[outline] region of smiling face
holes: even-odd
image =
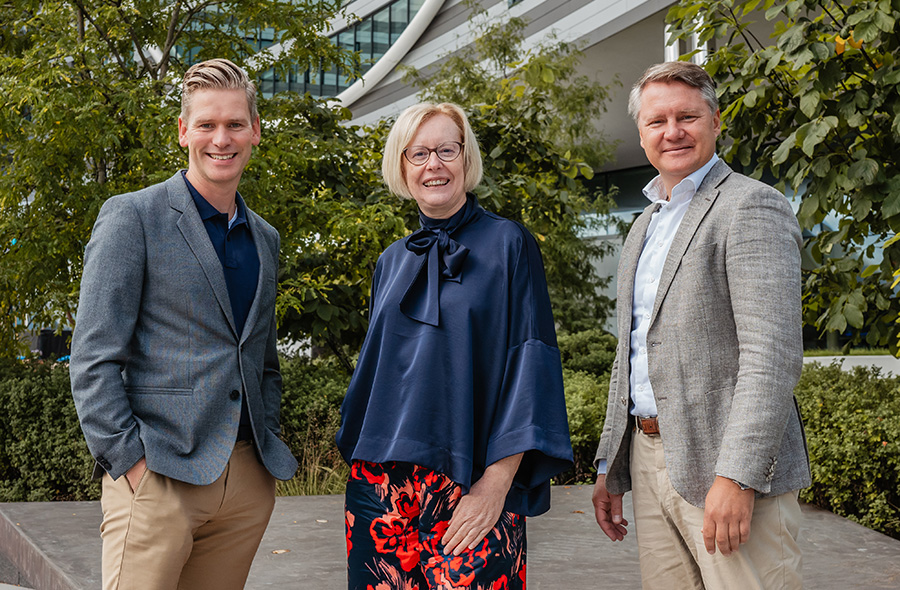
[[[233,198],[243,171],[249,160],[253,146],[260,143],[260,126],[258,117],[251,119],[246,93],[242,90],[206,89],[194,92],[186,120],[179,117],[179,141],[181,146],[188,148],[189,154],[188,180],[206,199]]]
[[[402,165],[407,187],[421,210],[426,216],[436,219],[449,218],[466,203],[465,184],[465,162],[464,153],[451,162],[445,162],[439,159],[436,153],[430,152],[427,160],[423,165],[415,166],[403,158]],[[415,135],[406,147],[421,146],[432,149],[446,142],[463,142],[463,137],[458,127],[448,115],[437,114],[420,125]]]
[[[642,146],[650,162],[659,173],[669,197],[673,187],[686,177],[706,164],[713,155],[720,130],[720,116],[718,111],[712,113],[699,90],[680,82],[667,83],[653,82],[643,88],[640,98],[640,110],[637,120]]]

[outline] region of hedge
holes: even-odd
[[[800,493],[802,499],[900,540],[900,377],[886,377],[878,369],[858,368],[843,372],[837,364],[825,367],[816,363],[806,366],[796,391],[805,423],[812,467],[813,485]],[[0,421],[0,501],[87,500],[99,498],[99,485],[89,480],[92,461],[83,439],[71,399],[67,365],[29,361],[0,361],[0,406],[5,414]],[[339,424],[339,407],[350,378],[336,362],[295,358],[282,361],[284,387],[282,417],[283,436],[302,464],[296,479],[279,485],[281,494],[316,493],[341,493],[347,470],[332,441]],[[559,335],[570,427],[575,458],[574,468],[556,478],[556,483],[589,483],[594,480],[592,462],[606,410],[607,386],[616,343],[613,337],[599,330]]]

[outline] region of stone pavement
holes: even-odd
[[[100,588],[100,510],[98,502],[76,502],[68,503],[0,503],[0,582],[18,583],[39,590],[95,590]],[[547,514],[528,520],[528,585],[530,590],[631,590],[640,588],[634,533],[618,544],[608,541],[593,520],[589,486],[561,486],[553,488],[553,506]],[[340,590],[346,587],[342,496],[279,497],[271,521],[258,552],[246,586],[247,590],[279,589]],[[900,542],[817,508],[805,506],[801,545],[804,552],[805,587],[813,590],[900,589]],[[19,580],[3,578],[3,554],[22,576]],[[630,494],[626,496],[626,519],[630,520]]]

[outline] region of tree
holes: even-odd
[[[900,169],[896,155],[900,149],[900,35],[896,32],[900,11],[899,0],[728,0],[686,0],[672,7],[668,15],[673,39],[685,39],[696,31],[701,42],[715,41],[717,49],[710,54],[705,67],[718,82],[724,133],[731,142],[724,149],[725,159],[749,168],[755,177],[772,174],[780,190],[790,187],[803,197],[798,216],[802,227],[814,235],[807,240],[816,266],[806,271],[803,296],[804,320],[824,331],[853,332],[848,345],[862,342],[874,346],[888,346],[897,355],[900,305],[892,287],[892,273],[900,264],[900,244],[884,240],[900,231]],[[754,34],[762,18],[773,31],[769,44]],[[873,262],[880,251],[883,255],[880,262]]]
[[[609,277],[598,277],[592,262],[612,252],[612,243],[590,241],[583,238],[600,221],[606,221],[611,201],[609,196],[588,190],[583,181],[593,177],[593,168],[611,159],[613,145],[605,140],[591,120],[605,109],[609,89],[575,72],[581,54],[570,43],[554,42],[523,50],[525,21],[516,17],[503,22],[486,20],[483,11],[474,10],[470,22],[477,39],[458,53],[450,55],[436,71],[429,73],[408,69],[407,78],[422,89],[420,97],[431,102],[451,101],[466,108],[485,157],[484,181],[475,191],[486,208],[523,223],[540,240],[555,317],[562,328],[573,331],[596,327],[609,316],[613,303],[597,291],[609,283]]]
[[[284,76],[296,66],[302,70],[339,63],[348,71],[353,60],[322,35],[339,2],[262,0],[250,3],[209,0],[195,3],[147,0],[125,3],[106,0],[36,1],[19,0],[0,4],[0,83],[4,89],[0,114],[0,305],[4,319],[0,327],[0,349],[5,357],[21,351],[20,333],[28,327],[72,326],[84,250],[94,220],[105,198],[161,181],[186,164],[186,153],[178,145],[175,121],[179,110],[178,82],[189,64],[210,57],[227,57],[246,68],[253,79],[271,69]],[[288,273],[296,271],[297,254],[338,214],[333,174],[326,175],[324,161],[318,161],[323,146],[333,149],[333,161],[354,147],[346,133],[301,153],[287,153],[312,142],[302,140],[305,133],[323,140],[347,114],[343,109],[326,109],[321,102],[291,93],[258,104],[264,127],[263,158],[254,158],[241,189],[249,205],[270,215],[282,231]],[[294,40],[277,53],[259,50],[265,40]],[[378,213],[369,210],[364,197],[347,206],[367,219]],[[294,277],[288,285],[303,291],[304,277]],[[312,310],[318,316],[329,316],[323,308]],[[317,175],[307,180],[310,167]],[[318,300],[306,293],[304,301]]]

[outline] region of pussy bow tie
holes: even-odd
[[[439,293],[441,280],[460,283],[461,277],[461,270],[469,251],[466,247],[453,239],[445,228],[433,228],[423,227],[410,235],[406,242],[406,247],[410,252],[423,257],[411,283],[400,302],[401,311],[411,319],[437,327],[439,323],[440,315]]]

